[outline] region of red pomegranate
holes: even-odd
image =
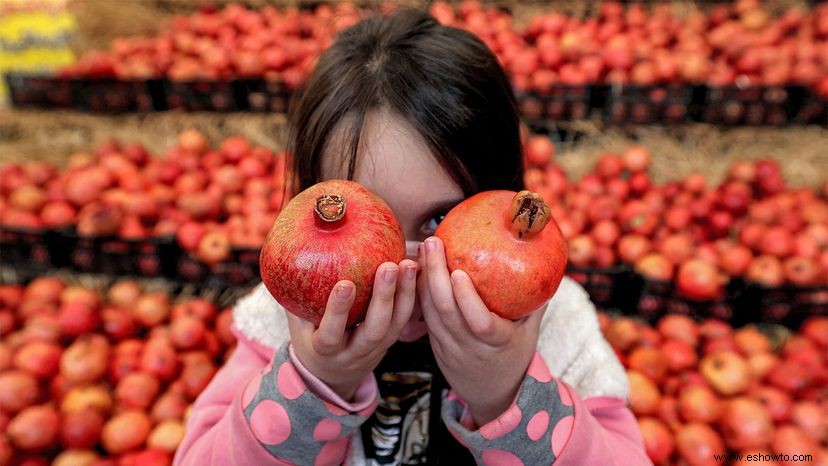
[[[499,190],[479,193],[465,200],[452,209],[440,224],[435,233],[445,244],[447,262],[450,272],[460,269],[468,274],[488,309],[504,318],[517,319],[530,313],[539,307],[555,293],[562,279],[567,260],[567,245],[545,202],[539,194],[528,191],[515,192]]]
[[[260,266],[263,282],[274,298],[290,312],[317,325],[321,321],[330,292],[339,280],[351,280],[355,285],[356,296],[348,317],[348,325],[352,326],[363,320],[369,303],[376,269],[384,262],[398,263],[405,258],[405,240],[401,225],[385,202],[380,198],[355,182],[343,180],[332,180],[319,183],[301,192],[286,205],[275,221],[264,243],[260,258]]]

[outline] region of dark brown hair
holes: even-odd
[[[374,15],[341,32],[334,44],[322,54],[312,75],[298,95],[291,112],[290,146],[294,193],[306,189],[321,179],[321,159],[327,141],[337,124],[344,121],[350,125],[344,147],[351,149],[347,161],[349,179],[353,178],[361,132],[366,114],[373,109],[385,108],[400,115],[418,130],[441,165],[458,184],[466,196],[490,189],[523,190],[523,173],[518,112],[510,82],[495,56],[482,41],[467,31],[442,25],[426,13],[417,10],[403,9],[389,15]]]

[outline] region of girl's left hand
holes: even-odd
[[[420,248],[418,259],[421,267],[421,276],[417,284],[418,297],[428,329],[431,346],[437,362],[451,388],[466,402],[477,425],[481,426],[500,416],[513,402],[536,349],[540,325],[546,305],[520,320],[504,319],[489,311],[478,294],[469,276],[462,270],[448,271],[443,243],[439,238],[429,237]]]

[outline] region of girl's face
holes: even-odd
[[[449,210],[464,198],[460,188],[436,161],[423,137],[400,116],[385,110],[378,110],[368,114],[362,133],[362,139],[355,167],[354,180],[381,197],[390,207],[401,223],[407,242],[420,242],[433,234],[438,223]],[[347,178],[347,165],[339,153],[345,145],[341,143],[341,132],[350,126],[341,124],[336,128],[325,149],[322,162],[322,180]]]
[[[462,190],[443,169],[435,159],[423,137],[404,119],[392,112],[380,109],[368,114],[362,131],[362,139],[355,167],[354,180],[381,197],[390,207],[403,226],[409,258],[417,261],[417,245],[432,234],[444,215],[464,198]],[[322,160],[322,180],[347,178],[347,166],[341,153],[344,147],[342,131],[347,131],[350,125],[340,123],[328,141]],[[401,340],[410,341],[425,335],[426,330],[419,304],[417,302],[410,322],[401,336]]]

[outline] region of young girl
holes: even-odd
[[[344,326],[354,295],[354,283],[343,279],[332,290],[319,328],[284,311],[261,284],[233,310],[238,348],[193,406],[185,437],[175,457],[175,465],[410,465],[425,464],[546,465],[550,464],[627,465],[649,464],[634,418],[625,403],[628,391],[624,370],[598,329],[595,309],[581,287],[566,278],[551,301],[528,317],[513,322],[487,311],[466,273],[448,273],[442,242],[432,234],[445,213],[466,197],[483,190],[523,188],[519,120],[509,81],[492,52],[470,33],[441,25],[422,12],[405,11],[389,16],[372,17],[343,32],[334,45],[323,53],[293,112],[291,143],[296,192],[324,179],[354,179],[384,199],[402,223],[410,256],[398,264],[386,262],[378,268],[366,321],[352,330]]]

